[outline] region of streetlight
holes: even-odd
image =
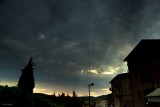
[[[90,107],[90,86],[93,86],[95,84],[93,83],[92,83],[88,85],[89,93],[89,107]]]

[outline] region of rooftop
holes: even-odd
[[[116,79],[121,78],[129,77],[129,73],[121,73],[123,74],[119,74],[112,79],[109,83],[111,83],[116,80]]]
[[[146,97],[160,97],[160,88],[155,89],[153,92],[152,92],[147,95]]]
[[[135,45],[135,47],[124,60],[124,61],[128,61],[130,58],[134,58],[132,57],[138,55],[136,54],[140,55],[140,52],[143,56],[145,52],[145,55],[148,54],[158,53],[160,48],[160,39],[142,39],[137,45],[136,47]]]

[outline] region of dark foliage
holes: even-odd
[[[48,98],[48,95],[42,94],[32,94],[17,87],[0,86],[0,107],[11,107],[9,106],[14,107],[64,107],[62,106],[61,106],[55,103]]]
[[[0,86],[0,107],[8,107],[12,106],[13,107],[82,107],[82,102],[79,97],[75,97],[65,96],[64,92],[63,94],[59,96],[58,97],[54,95],[48,95],[40,93],[35,93],[33,94],[26,91],[19,89],[21,88],[16,87]]]
[[[18,86],[19,88],[26,91],[30,93],[33,93],[33,90],[35,86],[33,72],[33,67],[34,65],[32,61],[33,58],[31,57],[28,63],[28,65],[26,65],[24,69],[21,69],[22,73],[19,79]]]
[[[50,96],[48,96],[51,101],[55,102],[60,105],[63,105],[65,107],[82,107],[83,103],[83,102],[80,98],[80,97],[75,96],[71,97],[69,96],[65,96],[65,95],[63,92],[62,94],[58,96],[58,97],[54,95]]]
[[[0,103],[2,107],[5,106],[9,106],[9,105],[13,107],[23,107],[21,106],[26,107],[31,107],[32,97],[33,96],[29,93],[25,91],[23,91],[20,89],[16,87],[5,87],[1,86],[0,89],[1,87],[0,94]]]

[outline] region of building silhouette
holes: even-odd
[[[113,106],[116,107],[133,107],[132,95],[130,82],[130,78],[129,73],[122,73],[124,74],[119,74],[110,81],[111,85],[112,96]]]
[[[129,55],[123,60],[127,62],[128,70],[130,75],[131,87],[132,92],[133,100],[134,107],[160,107],[160,105],[159,103],[155,101],[152,102],[148,101],[147,97],[146,96],[156,90],[160,85],[160,41],[159,39],[157,40],[141,40],[138,44],[129,54]]]

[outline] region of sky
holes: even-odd
[[[127,72],[127,64],[123,60],[139,42],[142,39],[159,39],[160,27],[160,0],[0,0],[0,85],[6,85],[13,86],[17,85],[21,73],[21,69],[23,69],[29,60],[30,57],[33,57],[34,66],[35,87],[34,92],[39,92],[49,94],[57,93],[57,95],[63,93],[72,95],[72,91],[75,91],[80,96],[84,96],[88,95],[88,84],[94,83],[95,85],[91,87],[91,95],[94,96],[105,95],[110,93],[109,88],[111,87],[109,82],[118,74]]]

